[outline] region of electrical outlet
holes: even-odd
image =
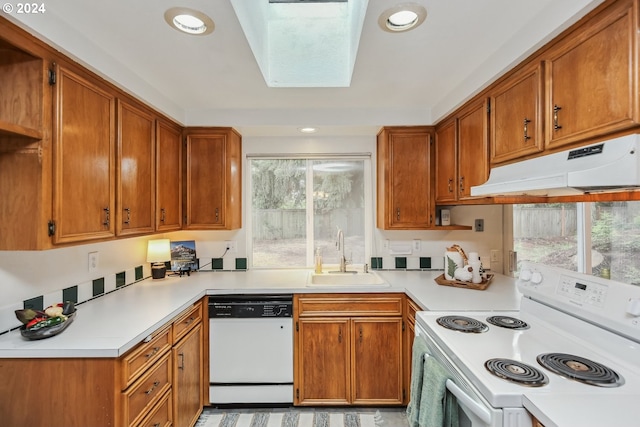
[[[500,260],[500,251],[498,250],[491,250],[490,255],[490,261],[493,262],[499,262]]]
[[[225,247],[228,252],[232,253],[236,253],[237,249],[236,246],[236,242],[232,240],[227,240],[226,242],[225,240],[226,247]]]
[[[96,272],[98,268],[99,262],[99,254],[96,250],[95,252],[90,252],[88,255],[88,271],[91,272]]]
[[[484,220],[482,219],[476,219],[474,225],[475,223],[475,231],[478,232],[483,232],[484,230]]]
[[[383,239],[383,245],[384,249],[389,249],[389,243],[390,245],[389,239],[385,239],[384,241]]]
[[[413,242],[413,250],[417,252],[419,252],[421,249],[421,240],[419,239],[414,239]]]

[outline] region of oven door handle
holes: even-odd
[[[470,410],[478,417],[488,425],[491,425],[491,413],[487,409],[476,402],[472,399],[461,389],[451,380],[447,379],[446,383],[446,387],[457,399],[459,403]]]

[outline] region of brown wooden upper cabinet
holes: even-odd
[[[184,228],[204,230],[209,229],[236,229],[241,227],[242,220],[241,201],[241,135],[231,128],[188,128],[186,132],[186,169],[185,173],[186,193],[186,211]]]
[[[625,0],[615,2],[554,45],[545,55],[545,70],[547,85],[546,114],[546,148],[552,149],[634,126],[639,123],[638,100],[638,10],[636,1]]]
[[[458,201],[458,165],[457,154],[458,150],[457,137],[457,119],[453,118],[440,123],[435,130],[435,201],[440,204],[453,203]]]
[[[51,112],[52,92],[48,76],[48,63],[41,58],[7,41],[0,39],[0,199],[0,250],[19,250],[44,249],[50,246],[51,242],[48,232],[48,223],[51,218]],[[0,30],[5,37],[4,26],[0,24]]]
[[[493,90],[490,100],[491,110],[491,164],[498,164],[544,151],[543,113],[544,85],[542,67],[541,62],[535,62],[518,72],[503,82]]]
[[[436,128],[436,154],[435,158],[436,170],[436,195],[435,200],[437,204],[447,204],[471,198],[470,193],[470,187],[484,183],[487,179],[489,171],[488,162],[488,100],[480,99],[467,105],[453,117],[439,124]]]
[[[58,65],[56,71],[57,78],[54,93],[53,154],[53,220],[55,229],[53,240],[56,244],[88,241],[114,237],[116,215],[114,215],[115,199],[115,98],[113,94],[96,81]]]
[[[134,235],[154,232],[155,214],[154,210],[155,196],[155,158],[155,116],[150,112],[142,108],[118,99],[118,103],[117,184],[116,235]]]
[[[431,183],[431,135],[434,128],[426,126],[409,127],[385,127],[378,133],[377,140],[377,227],[383,229],[426,229],[433,226],[433,215]]]
[[[157,120],[156,125],[156,223],[156,230],[164,232],[182,229],[182,132],[179,127],[163,120]]]

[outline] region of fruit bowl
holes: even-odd
[[[15,311],[16,317],[24,324],[20,328],[21,335],[27,339],[32,340],[37,340],[51,337],[59,334],[65,330],[73,321],[76,314],[75,304],[69,300],[64,303],[61,303],[47,307],[45,311],[28,308]]]
[[[72,323],[76,315],[75,309],[72,313],[68,314],[66,320],[59,324],[41,328],[40,329],[32,330],[27,329],[26,325],[20,326],[20,332],[22,336],[30,340],[36,340],[48,338],[52,337],[61,333]]]

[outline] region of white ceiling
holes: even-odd
[[[9,19],[53,44],[72,57],[184,125],[233,126],[244,135],[294,134],[299,126],[319,126],[320,134],[375,134],[380,125],[404,125],[433,124],[598,4],[604,0],[414,0],[427,8],[428,16],[422,26],[405,33],[389,33],[378,28],[377,19],[384,10],[406,0],[369,0],[351,85],[347,88],[269,88],[265,82],[229,0],[113,0],[101,2],[82,0],[53,0],[45,3],[46,12],[38,15],[8,15]],[[167,26],[163,16],[165,11],[175,5],[201,10],[214,20],[216,27],[212,34],[200,37],[182,34]]]

